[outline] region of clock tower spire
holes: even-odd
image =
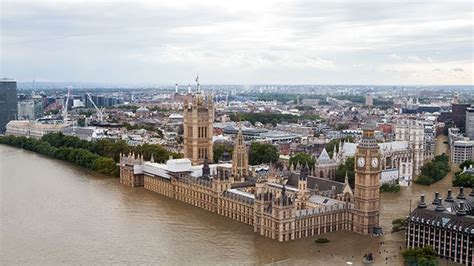
[[[354,214],[353,229],[357,233],[369,235],[373,234],[379,226],[379,195],[381,170],[380,163],[380,149],[375,139],[374,132],[374,126],[369,124],[363,128],[363,136],[361,141],[357,147],[355,155],[355,192],[354,196],[355,210]]]

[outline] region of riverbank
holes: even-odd
[[[401,252],[405,247],[404,232],[390,233],[393,220],[406,217],[417,204],[420,194],[425,193],[430,199],[436,190],[444,193],[450,185],[450,179],[446,178],[430,186],[422,186],[414,184],[410,187],[402,187],[400,193],[381,193],[380,224],[386,233],[379,237],[368,237],[348,231],[343,231],[282,243],[253,234],[252,227],[140,188],[131,188],[120,185],[117,179],[107,177],[61,161],[55,160],[24,150],[0,145],[0,175],[2,187],[2,215],[7,218],[2,220],[1,235],[2,251],[1,264],[133,264],[139,263],[208,265],[213,264],[267,264],[271,263],[325,265],[345,265],[349,261],[361,266],[363,254],[374,253],[375,265],[402,265]],[[328,238],[331,242],[317,246],[313,241],[320,237]]]

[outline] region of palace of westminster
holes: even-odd
[[[381,150],[374,137],[374,129],[368,126],[363,131],[363,136],[355,151],[355,185],[353,190],[350,186],[347,177],[344,183],[334,181],[326,177],[311,176],[307,166],[303,166],[297,171],[283,171],[271,168],[265,176],[250,171],[248,160],[248,152],[241,130],[236,135],[232,161],[221,161],[215,164],[209,164],[209,158],[213,158],[213,145],[212,140],[214,116],[214,105],[211,97],[198,92],[186,96],[184,112],[184,159],[170,159],[164,164],[154,162],[153,157],[148,161],[144,161],[142,156],[122,155],[120,159],[120,183],[132,187],[144,186],[144,188],[244,223],[254,227],[254,232],[281,242],[341,230],[348,230],[367,235],[379,234],[381,230],[379,226],[379,193],[381,170]]]

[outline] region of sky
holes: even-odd
[[[175,84],[193,83],[198,73],[201,84],[363,84],[386,85],[473,85],[474,33],[474,5],[472,1],[445,0],[374,1],[340,0],[325,1],[295,0],[290,1],[266,0],[199,0],[117,1],[107,0],[81,1],[77,0],[51,1],[0,0],[0,43],[0,76],[14,78],[19,81],[53,81]]]

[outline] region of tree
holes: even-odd
[[[83,127],[85,126],[85,118],[83,117],[81,117],[77,120],[78,126]]]
[[[474,166],[474,161],[472,160],[467,160],[465,161],[459,165],[459,167],[461,170],[465,168],[463,167],[469,168],[471,165]]]
[[[118,177],[120,174],[120,170],[113,159],[109,158],[101,157],[95,160],[93,164],[93,168],[92,169],[96,171],[104,174],[113,176]]]
[[[277,162],[279,158],[279,154],[277,149],[274,145],[270,144],[263,143],[257,142],[252,142],[250,146],[249,155],[249,163],[252,165],[258,165],[264,163],[275,163]]]
[[[435,250],[430,246],[426,246],[424,247],[410,248],[403,252],[402,255],[405,260],[406,264],[412,266],[429,266],[434,265],[432,266],[438,265],[437,254]]]
[[[472,175],[471,174],[458,172],[459,173],[456,173],[452,183],[453,183],[453,186],[458,186],[474,188],[474,176]]]
[[[327,151],[329,156],[332,157],[334,152],[334,148],[336,148],[338,150],[342,148],[343,147],[339,147],[339,143],[342,141],[349,142],[353,142],[354,140],[355,139],[351,136],[349,136],[339,139],[334,139],[328,142],[325,146],[326,151]]]
[[[315,168],[316,160],[314,157],[309,154],[304,152],[300,152],[289,158],[289,164],[290,168],[292,165],[295,169],[296,168],[299,166],[307,165],[310,171],[311,171]]]
[[[429,185],[438,181],[444,178],[450,170],[448,161],[448,157],[444,153],[441,155],[435,156],[432,160],[421,167],[421,173],[419,177],[415,181],[416,183],[424,185]]]
[[[355,167],[354,157],[350,157],[348,158],[347,158],[344,164],[339,165],[337,170],[336,171],[336,181],[340,182],[344,182],[345,180],[346,172],[348,177],[350,186],[354,188],[355,176]]]
[[[232,143],[226,142],[222,142],[224,143],[218,143],[213,145],[213,159],[214,163],[218,163],[219,159],[222,155],[224,152],[228,152],[232,157],[233,150],[233,146]]]

